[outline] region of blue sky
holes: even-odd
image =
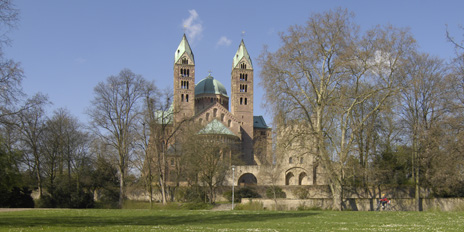
[[[455,37],[462,38],[463,31],[458,29],[458,25],[464,25],[464,1],[398,1],[394,0],[384,1],[367,0],[363,1],[295,1],[291,0],[271,1],[182,1],[157,1],[139,0],[133,1],[111,0],[16,0],[14,5],[22,11],[18,28],[9,34],[13,42],[5,51],[6,56],[22,63],[26,78],[23,83],[24,91],[29,95],[39,92],[46,93],[54,104],[48,109],[67,108],[75,116],[85,123],[88,119],[85,112],[94,96],[93,89],[98,83],[126,68],[151,80],[161,89],[172,88],[174,53],[184,33],[183,25],[187,24],[186,33],[195,56],[196,68],[196,83],[207,76],[210,69],[216,79],[223,83],[230,96],[230,75],[233,57],[242,39],[242,31],[245,31],[244,41],[254,63],[255,81],[255,115],[264,115],[269,124],[272,119],[261,104],[263,91],[259,86],[260,76],[260,68],[256,59],[262,51],[264,45],[268,45],[270,51],[275,51],[280,45],[278,33],[284,31],[291,25],[304,24],[311,14],[322,12],[339,7],[346,8],[355,13],[355,22],[360,25],[363,31],[377,25],[391,24],[397,27],[408,27],[416,39],[420,50],[450,61],[454,54],[454,48],[445,40],[446,24]]]

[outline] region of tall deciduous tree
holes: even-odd
[[[191,123],[189,128],[183,131],[184,139],[181,144],[182,157],[184,162],[186,163],[185,172],[187,178],[192,185],[200,184],[208,188],[204,191],[208,193],[209,203],[213,203],[215,200],[215,190],[222,185],[229,170],[232,164],[237,164],[237,158],[239,153],[238,138],[232,135],[227,135],[219,133],[219,129],[214,126],[210,127],[204,127]],[[218,120],[217,123],[222,125]]]
[[[345,10],[336,10],[314,15],[302,26],[296,25],[289,28],[287,33],[281,33],[282,47],[273,53],[264,51],[260,58],[262,69],[263,84],[266,90],[266,100],[272,108],[286,112],[286,117],[300,122],[306,133],[300,133],[308,140],[312,140],[316,150],[307,152],[315,153],[319,162],[327,173],[333,197],[334,208],[341,209],[343,198],[343,186],[345,182],[345,166],[353,151],[355,135],[366,121],[376,112],[381,110],[386,101],[398,91],[398,80],[401,76],[401,69],[406,57],[412,48],[414,41],[407,31],[388,27],[377,27],[367,32],[361,36],[357,25],[352,22],[353,15]],[[362,118],[358,120],[353,119],[355,111],[359,105],[373,98],[379,99],[364,114]]]
[[[92,103],[92,107],[88,113],[91,118],[90,124],[95,132],[107,145],[112,147],[116,151],[115,158],[118,164],[120,184],[120,188],[119,205],[122,206],[125,195],[125,180],[131,153],[133,149],[135,124],[141,113],[141,105],[143,101],[145,89],[147,85],[147,81],[140,75],[135,74],[128,69],[124,69],[116,76],[111,76],[107,78],[106,82],[100,82],[94,89],[95,97]]]
[[[21,88],[21,83],[24,78],[24,74],[19,63],[5,57],[3,53],[3,47],[9,44],[9,38],[7,35],[10,30],[14,28],[18,20],[19,14],[19,10],[16,9],[11,0],[0,0],[0,123],[7,123],[7,117],[12,115],[18,112],[20,108],[16,107],[20,98],[24,95]]]
[[[43,141],[43,137],[45,126],[46,115],[45,114],[45,106],[49,103],[47,99],[44,95],[38,94],[28,100],[27,104],[31,106],[26,108],[19,113],[17,125],[21,134],[21,140],[25,155],[24,160],[31,170],[35,171],[39,196],[40,199],[43,193],[42,170],[43,155],[41,149],[41,145]]]
[[[149,125],[150,125],[150,149],[153,155],[152,159],[153,163],[152,164],[154,168],[161,194],[163,204],[167,204],[167,186],[168,166],[168,161],[167,157],[169,148],[173,146],[175,147],[176,137],[180,135],[179,131],[183,128],[186,122],[190,120],[190,118],[183,118],[175,123],[174,116],[182,110],[172,106],[172,91],[166,90],[162,94],[159,101],[149,103],[149,108],[153,110]]]
[[[447,101],[449,93],[449,88],[444,80],[445,73],[443,62],[437,58],[433,58],[426,54],[414,54],[411,58],[408,67],[407,77],[404,90],[401,92],[403,107],[402,111],[403,121],[406,127],[408,136],[412,149],[412,174],[415,187],[416,210],[419,210],[421,167],[425,168],[426,164],[428,160],[433,160],[433,156],[438,154],[440,136],[435,133],[439,131],[440,124],[443,120],[447,111]]]
[[[152,128],[156,118],[156,107],[162,99],[158,90],[154,84],[151,84],[145,87],[144,98],[142,117],[139,118],[137,134],[136,139],[136,152],[137,158],[134,162],[136,166],[140,171],[146,187],[150,197],[149,198],[151,209],[153,205],[153,187],[155,168],[154,150],[150,146],[154,145],[150,141]]]

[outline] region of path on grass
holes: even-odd
[[[218,204],[214,206],[212,210],[213,211],[226,211],[231,210],[232,204]]]
[[[20,211],[31,210],[34,208],[0,208],[0,212],[5,212]]]

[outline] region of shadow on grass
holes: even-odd
[[[162,213],[155,211],[145,211],[145,215],[135,216],[125,214],[120,215],[116,212],[106,216],[84,215],[70,215],[64,212],[62,215],[31,215],[27,216],[12,214],[0,214],[0,227],[39,227],[43,226],[70,227],[100,227],[126,225],[153,226],[169,225],[167,226],[185,225],[224,224],[261,222],[265,221],[307,217],[317,215],[317,212],[250,212],[236,212],[221,213],[205,212],[185,213],[179,214],[166,211]]]

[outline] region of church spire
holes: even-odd
[[[237,65],[244,59],[248,66],[249,64],[249,69],[253,69],[251,59],[245,46],[243,39],[242,40],[236,53],[233,60],[233,68],[237,68]]]
[[[186,35],[184,34],[182,39],[175,53],[175,63],[177,63],[181,57],[185,54],[187,55],[190,61],[189,63],[194,64],[194,56],[187,39]]]

